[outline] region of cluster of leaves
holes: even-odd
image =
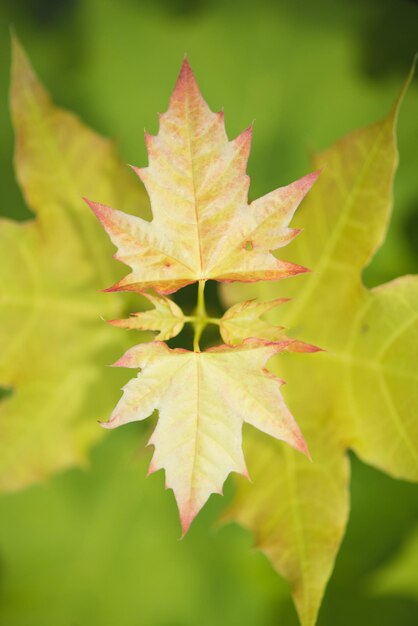
[[[155,308],[149,312],[141,312],[126,320],[116,320],[111,323],[124,327],[159,331],[158,339],[168,339],[179,333],[186,321],[194,325],[194,350],[172,349],[160,341],[141,344],[130,349],[115,365],[140,369],[140,374],[126,385],[123,396],[105,427],[113,428],[132,421],[144,420],[158,408],[159,421],[149,443],[156,447],[149,472],[165,468],[167,486],[173,489],[180,512],[183,535],[212,492],[221,493],[224,481],[231,471],[248,475],[242,451],[242,428],[244,421],[307,454],[306,444],[280,393],[281,380],[264,369],[266,362],[275,354],[285,351],[317,351],[314,347],[287,337],[281,328],[269,328],[258,316],[283,301],[277,300],[267,303],[245,302],[229,309],[221,319],[208,318],[203,291],[207,280],[253,282],[264,280],[274,281],[307,271],[303,267],[276,259],[270,251],[286,245],[300,232],[288,226],[294,212],[318,176],[318,171],[288,186],[278,189],[248,205],[249,178],[246,173],[251,137],[251,127],[231,142],[226,136],[223,113],[213,113],[202,97],[189,64],[185,59],[166,113],[161,116],[158,136],[145,135],[150,165],[144,169],[134,168],[150,195],[153,218],[151,222],[87,200],[118,249],[116,258],[131,267],[132,272],[106,291],[126,290],[144,293],[153,288],[158,295],[146,295]],[[198,281],[198,301],[194,316],[185,316],[179,307],[164,296]],[[224,344],[201,352],[199,339],[207,323],[218,323]]]
[[[116,364],[141,369],[139,377],[131,381],[106,427],[146,418],[157,407],[161,415],[151,441],[156,447],[150,471],[163,467],[180,507],[183,532],[212,492],[220,491],[229,471],[247,472],[241,447],[241,427],[244,421],[306,453],[306,444],[280,394],[281,379],[263,369],[267,360],[279,352],[284,356],[270,368],[288,381],[286,401],[299,420],[313,456],[313,464],[293,449],[252,430],[245,434],[246,457],[255,486],[239,480],[235,501],[228,515],[253,531],[257,544],[289,582],[303,626],[313,626],[347,521],[349,472],[347,449],[354,449],[364,460],[394,476],[418,481],[418,431],[413,412],[417,399],[416,377],[418,280],[409,276],[370,291],[363,288],[360,273],[384,239],[391,210],[393,177],[397,161],[395,130],[400,99],[384,121],[351,135],[315,158],[315,167],[324,169],[291,229],[289,223],[296,208],[316,178],[315,173],[248,205],[246,168],[251,130],[228,142],[221,114],[211,113],[200,94],[188,64],[184,64],[167,112],[161,117],[158,137],[146,137],[150,160],[149,168],[137,171],[151,196],[153,222],[89,202],[119,249],[117,257],[132,267],[131,275],[119,281],[107,244],[79,196],[93,197],[132,213],[145,214],[146,200],[143,190],[120,162],[111,144],[94,134],[70,114],[53,106],[15,41],[11,103],[16,135],[16,168],[19,184],[37,219],[24,225],[3,219],[0,224],[0,250],[9,263],[4,267],[0,299],[1,338],[0,383],[13,391],[0,405],[1,456],[0,483],[3,489],[15,489],[80,461],[101,432],[94,422],[112,407],[115,372],[102,367],[122,344],[118,334],[98,319],[99,311],[116,326],[158,331],[157,341],[131,348]],[[228,285],[223,294],[231,307],[218,321],[206,315],[203,286],[207,280],[248,282],[245,286]],[[120,296],[106,297],[96,291],[116,280],[113,290],[144,291],[154,308],[124,320]],[[198,302],[194,315],[187,316],[165,295],[198,281]],[[172,350],[162,342],[178,334],[186,322],[195,328],[194,351]],[[199,338],[206,324],[217,323],[225,345],[200,352]],[[313,345],[290,339],[281,324],[327,351],[307,360],[291,352],[314,351]],[[289,247],[294,263],[280,261],[269,252],[290,242],[303,225],[307,232]],[[279,295],[274,280],[301,273],[297,280],[281,282]],[[300,263],[305,263],[316,271],[306,275]],[[269,323],[259,316],[268,313]]]

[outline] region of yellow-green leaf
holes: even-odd
[[[124,387],[124,394],[109,420],[103,426],[110,428],[147,418],[155,409],[159,410],[158,424],[149,442],[156,447],[149,472],[164,468],[166,475],[166,485],[173,489],[179,509],[183,534],[187,531],[191,522],[212,493],[221,493],[224,482],[231,471],[247,474],[242,448],[242,424],[246,422],[275,438],[286,442],[300,452],[307,453],[306,445],[298,427],[283,401],[280,389],[282,381],[264,369],[267,361],[275,354],[285,349],[292,340],[275,343],[249,339],[238,347],[219,346],[203,352],[193,352],[181,349],[171,350],[166,344],[159,342],[138,345],[130,349],[115,365],[124,367],[141,368],[141,372]]]
[[[113,403],[112,385],[105,384],[108,374],[103,365],[113,360],[120,347],[120,338],[99,316],[113,317],[122,313],[121,301],[116,297],[112,302],[98,291],[104,281],[116,278],[111,260],[109,242],[97,230],[95,220],[81,199],[81,194],[92,194],[106,201],[118,203],[128,210],[138,210],[145,205],[144,194],[135,180],[131,180],[118,158],[112,144],[91,131],[75,115],[54,106],[48,94],[38,81],[21,47],[14,39],[11,96],[12,117],[16,135],[15,163],[17,178],[25,198],[35,217],[24,224],[5,219],[0,221],[0,255],[2,259],[0,290],[0,384],[12,391],[0,404],[0,489],[14,489],[45,478],[52,472],[83,460],[88,449],[101,433],[94,421]]]
[[[129,319],[113,320],[109,321],[112,325],[124,328],[146,331],[159,331],[154,340],[165,341],[179,334],[183,328],[185,320],[184,314],[177,304],[165,296],[157,296],[150,294],[143,294],[154,306],[153,309],[132,314]]]
[[[362,285],[361,272],[383,241],[391,212],[393,179],[397,163],[396,120],[404,89],[390,114],[383,121],[353,133],[314,158],[314,166],[322,169],[321,177],[299,212],[295,224],[304,227],[304,234],[293,243],[290,258],[312,267],[313,273],[278,286],[260,284],[257,289],[245,289],[245,296],[269,298],[286,297],[296,298],[275,313],[274,320],[326,351],[312,360],[290,355],[273,369],[288,381],[285,396],[305,435],[312,454],[313,463],[307,466],[290,450],[281,450],[273,442],[259,437],[250,443],[247,455],[255,486],[240,484],[232,512],[233,518],[252,529],[259,547],[268,554],[277,570],[289,580],[302,626],[313,626],[345,527],[348,513],[348,482],[347,451],[350,447],[365,461],[396,477],[418,481],[418,422],[416,418],[418,399],[418,276],[406,276],[376,289],[368,290]],[[244,289],[236,287],[235,295],[241,300]]]
[[[318,171],[248,204],[249,179],[246,172],[251,140],[251,127],[232,141],[227,140],[222,113],[212,113],[202,96],[186,58],[183,65],[166,113],[159,116],[160,128],[157,137],[146,134],[149,162],[148,168],[134,168],[150,195],[153,217],[152,223],[95,202],[87,201],[105,228],[118,250],[116,258],[132,268],[132,272],[108,290],[129,290],[141,292],[154,288],[159,294],[168,294],[199,280],[238,281],[276,280],[306,271],[301,265],[276,259],[270,251],[283,247],[299,233],[288,225],[297,207],[318,176]]]

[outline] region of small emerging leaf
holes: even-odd
[[[270,324],[259,317],[281,304],[290,301],[286,298],[280,298],[275,300],[267,302],[260,302],[252,300],[239,303],[229,308],[220,320],[220,332],[223,340],[229,345],[237,345],[243,342],[248,338],[256,338],[271,341],[288,341],[289,337],[284,334],[284,327]],[[321,349],[301,341],[291,340],[286,351],[297,352],[316,352]]]
[[[116,258],[132,268],[132,272],[108,290],[128,290],[142,292],[152,288],[161,294],[168,294],[199,280],[235,281],[250,282],[262,280],[278,280],[307,270],[299,265],[276,259],[270,252],[288,244],[300,231],[288,227],[294,212],[317,178],[317,171],[285,187],[280,188],[248,205],[249,178],[246,174],[251,138],[251,127],[231,142],[226,135],[222,113],[213,113],[204,101],[187,60],[185,60],[171,98],[168,111],[160,116],[160,129],[157,136],[145,135],[150,165],[146,168],[133,168],[144,183],[151,200],[153,220],[148,222],[95,202],[86,200],[103,225],[118,250]]]
[[[284,337],[283,331],[285,327],[279,326],[273,326],[264,320],[262,320],[260,316],[277,306],[288,301],[288,298],[281,298],[267,302],[260,302],[253,300],[242,302],[234,305],[227,310],[220,321],[220,332],[223,340],[230,345],[235,345],[241,343],[247,338],[251,337],[274,341],[278,341]]]
[[[165,341],[179,334],[183,328],[184,324],[184,316],[182,311],[176,303],[164,296],[157,296],[149,294],[142,294],[154,305],[154,309],[142,312],[132,314],[129,319],[113,320],[109,321],[112,325],[124,328],[146,331],[159,331],[155,338],[157,341]]]
[[[156,342],[134,346],[115,365],[124,367],[141,368],[141,372],[124,387],[124,394],[108,422],[103,424],[107,429],[147,418],[155,409],[159,409],[159,420],[149,443],[156,446],[149,472],[165,468],[167,486],[173,489],[180,512],[183,534],[187,531],[191,522],[212,493],[221,493],[224,481],[231,471],[247,475],[242,449],[242,424],[246,422],[277,439],[282,440],[307,455],[306,444],[280,393],[281,380],[264,369],[266,362],[275,354],[287,348],[291,340],[275,343],[256,340],[249,340],[237,347],[220,346],[201,353],[179,349],[171,350],[165,343]]]

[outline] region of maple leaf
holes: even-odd
[[[174,302],[164,296],[157,296],[150,294],[142,294],[154,305],[153,309],[132,314],[129,319],[110,320],[110,324],[123,328],[147,331],[159,331],[158,335],[154,336],[156,341],[165,341],[179,334],[183,328],[185,321],[185,317],[179,306]]]
[[[134,346],[114,365],[142,369],[137,378],[130,380],[124,388],[124,393],[108,422],[101,424],[107,428],[114,428],[129,422],[143,420],[152,414],[155,409],[159,410],[158,423],[149,443],[155,446],[149,473],[164,468],[166,473],[166,485],[173,489],[179,509],[183,534],[187,531],[192,521],[212,493],[221,493],[223,484],[231,470],[247,476],[242,447],[242,426],[245,422],[268,434],[289,444],[302,453],[307,454],[306,444],[297,425],[284,403],[280,390],[281,380],[264,369],[266,362],[275,354],[287,348],[292,340],[273,343],[250,339],[236,348],[223,345],[201,352],[169,348],[165,343],[156,342]]]
[[[418,276],[406,276],[371,290],[364,288],[360,274],[383,241],[391,212],[393,179],[397,163],[396,124],[400,103],[413,72],[389,116],[381,122],[351,134],[314,158],[315,167],[323,167],[322,176],[297,216],[309,235],[294,242],[291,254],[314,269],[307,282],[301,277],[298,286],[286,284],[279,295],[297,296],[275,320],[299,331],[303,337],[325,349],[313,363],[290,356],[280,364],[280,372],[288,382],[286,400],[295,414],[308,441],[314,462],[309,464],[286,448],[251,433],[246,452],[255,489],[240,483],[229,516],[253,531],[256,543],[268,556],[279,572],[288,579],[299,616],[303,626],[315,625],[319,607],[347,523],[349,502],[349,474],[348,449],[354,450],[362,460],[398,478],[418,481],[418,422],[414,413],[418,402],[418,376],[416,372],[418,325]],[[247,296],[275,297],[275,289],[265,283],[245,291]],[[236,286],[234,295],[240,300],[245,289]],[[303,391],[297,386],[303,379]]]
[[[187,60],[185,59],[166,113],[159,116],[160,128],[157,136],[145,135],[150,165],[146,168],[133,168],[144,183],[151,200],[153,220],[149,222],[98,203],[87,200],[117,248],[116,258],[131,267],[132,272],[107,291],[128,290],[140,292],[153,288],[160,294],[168,294],[199,280],[235,281],[250,282],[261,280],[276,280],[306,271],[305,267],[276,259],[270,252],[285,245],[300,232],[288,226],[297,207],[318,176],[318,172],[314,172],[291,184],[274,191],[248,205],[249,178],[245,172],[250,149],[251,127],[232,141],[227,140],[222,113],[213,113],[204,101]]]
[[[111,385],[106,384],[107,373],[102,369],[121,342],[99,318],[99,311],[110,317],[121,315],[122,307],[118,298],[111,302],[98,291],[104,280],[116,279],[110,255],[110,243],[97,232],[95,221],[80,198],[82,194],[94,194],[131,210],[145,207],[145,193],[121,164],[111,143],[91,131],[70,113],[54,106],[47,93],[37,79],[17,41],[13,39],[11,107],[16,137],[15,163],[18,182],[35,219],[22,223],[6,219],[0,220],[0,255],[3,260],[0,290],[0,384],[13,392],[0,402],[0,489],[15,489],[47,477],[51,472],[84,461],[86,452],[99,435],[94,419],[110,408],[114,401]]]

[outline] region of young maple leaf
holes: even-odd
[[[298,217],[311,236],[296,241],[292,251],[296,258],[308,261],[315,271],[306,282],[302,276],[298,289],[289,281],[279,295],[295,296],[279,319],[289,327],[302,329],[305,338],[326,349],[314,363],[289,356],[282,362],[281,373],[289,384],[287,398],[290,408],[300,416],[299,422],[308,441],[315,463],[303,464],[290,448],[248,433],[246,453],[256,488],[249,490],[245,484],[238,485],[236,498],[230,513],[235,520],[252,530],[257,544],[268,556],[279,572],[288,579],[302,626],[313,626],[347,522],[349,505],[349,461],[346,450],[351,449],[364,461],[397,478],[418,481],[418,421],[415,414],[418,401],[417,347],[418,329],[418,276],[404,276],[369,291],[361,282],[361,273],[383,241],[391,213],[394,174],[397,166],[396,123],[402,96],[412,76],[412,72],[390,115],[382,121],[352,133],[315,157],[315,166],[324,168],[321,177]],[[247,285],[234,287],[238,300],[245,296],[276,297],[275,289],[265,282],[250,290]],[[300,380],[304,382],[303,392],[297,387]]]
[[[256,338],[276,342],[290,339],[284,333],[284,327],[271,324],[260,317],[264,314],[274,309],[278,306],[289,301],[289,298],[280,298],[267,302],[259,302],[255,300],[246,301],[238,303],[229,308],[220,320],[219,324],[221,337],[229,345],[237,345],[243,342],[248,338]],[[321,350],[313,345],[307,344],[301,341],[292,340],[286,351],[297,352],[316,352]]]
[[[275,343],[259,340],[248,340],[236,347],[222,345],[203,352],[196,352],[180,349],[170,349],[165,343],[156,342],[134,346],[114,365],[124,367],[141,368],[141,372],[124,387],[124,393],[109,421],[101,425],[107,428],[114,428],[129,422],[143,420],[152,414],[155,409],[159,410],[158,424],[149,442],[156,447],[149,472],[164,468],[166,473],[166,485],[173,489],[179,509],[183,534],[187,531],[192,521],[212,493],[222,493],[222,486],[231,470],[248,476],[242,450],[242,427],[245,422],[270,435],[286,442],[304,454],[308,454],[305,442],[280,393],[280,386],[283,381],[264,369],[266,362],[275,354],[288,348],[293,340],[288,339]]]
[[[143,295],[154,305],[153,309],[132,314],[128,319],[122,319],[110,320],[109,323],[122,328],[146,331],[159,331],[155,338],[158,341],[165,341],[178,335],[184,327],[185,317],[180,307],[175,302],[164,296],[158,296],[144,293]]]
[[[140,292],[153,288],[160,294],[168,294],[196,281],[205,280],[254,282],[260,280],[278,280],[307,270],[299,265],[276,259],[270,252],[288,244],[300,231],[288,227],[297,207],[318,176],[316,171],[287,186],[280,188],[248,205],[249,176],[245,175],[251,140],[251,127],[232,141],[227,140],[222,113],[213,113],[204,101],[187,60],[185,59],[166,113],[160,116],[160,128],[157,136],[145,135],[150,165],[146,168],[133,168],[144,183],[150,197],[153,215],[152,223],[100,204],[87,200],[117,248],[116,258],[132,268],[132,272],[107,291],[128,290]]]

